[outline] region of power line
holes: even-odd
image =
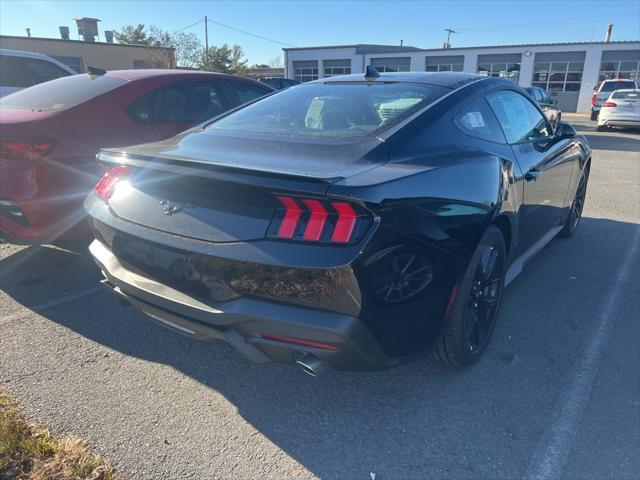
[[[256,34],[237,28],[209,19],[207,21],[220,26],[232,30],[257,38],[275,43],[283,45],[293,47],[297,46],[288,43],[266,37]]]
[[[182,31],[192,27],[199,24],[199,23],[204,22],[204,19],[201,19],[196,22],[192,24],[182,28],[178,30],[174,30],[174,33],[178,33]]]

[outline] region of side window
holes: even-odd
[[[540,89],[536,88],[534,88],[533,91],[533,98],[538,102],[542,102],[544,101],[543,96]]]
[[[489,103],[495,113],[509,144],[531,141],[551,136],[551,130],[545,118],[537,108],[525,97],[519,93],[509,90],[503,90],[486,97]]]
[[[271,92],[271,90],[261,86],[258,86],[238,81],[225,81],[224,84],[225,92],[229,101],[233,107],[252,101]]]
[[[127,116],[137,123],[144,124],[150,124],[154,121],[154,116],[156,100],[156,91],[152,91],[140,97],[126,107],[125,112]]]
[[[541,90],[542,95],[544,104],[545,103],[552,103],[551,99],[549,95],[545,90]]]
[[[492,110],[484,99],[479,100],[464,108],[462,112],[456,117],[455,122],[465,133],[471,136],[496,143],[505,143],[505,138],[503,134]]]
[[[158,90],[153,123],[160,124],[197,124],[222,113],[228,109],[216,82],[183,82],[171,84]]]

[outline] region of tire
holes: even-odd
[[[589,165],[583,171],[575,194],[571,204],[569,212],[562,229],[559,233],[558,236],[562,238],[569,238],[574,235],[580,222],[584,205],[588,183],[589,175]]]
[[[484,233],[462,277],[457,281],[455,298],[445,318],[445,325],[436,346],[433,356],[439,361],[453,367],[463,367],[475,364],[486,349],[492,336],[501,305],[506,269],[506,248],[504,238],[500,230],[492,225]]]
[[[591,113],[590,119],[593,120],[597,120],[598,116],[598,112],[592,110]]]

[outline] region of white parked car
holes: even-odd
[[[603,103],[598,118],[598,123],[597,130],[602,131],[609,127],[617,127],[640,128],[640,89],[622,89],[612,92],[608,99]]]
[[[0,49],[0,97],[4,96],[19,90],[51,80],[79,73],[57,60],[43,54],[31,52],[2,49]]]

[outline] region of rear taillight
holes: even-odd
[[[348,202],[286,196],[276,196],[280,206],[276,211],[267,234],[268,237],[288,240],[340,244],[348,244],[357,242],[362,238],[371,224],[371,217],[367,211],[359,206]]]
[[[131,172],[131,167],[122,165],[113,168],[103,175],[95,187],[95,193],[104,200],[109,200],[113,194],[114,191],[117,184]]]
[[[591,102],[592,106],[595,106],[597,102],[597,95],[594,91],[594,93],[592,93],[592,97]]]
[[[607,101],[603,103],[603,107],[617,107],[617,103],[609,101]]]
[[[22,160],[38,160],[51,151],[55,144],[52,140],[32,139],[0,139],[0,158]]]

